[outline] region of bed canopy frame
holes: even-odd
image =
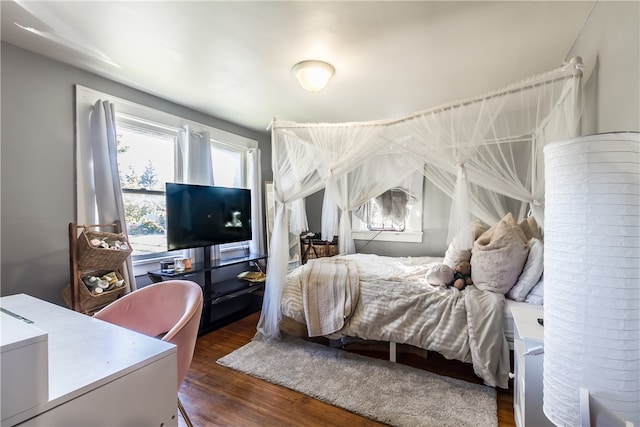
[[[412,174],[420,173],[452,199],[448,239],[458,236],[457,243],[462,248],[471,248],[473,242],[472,231],[468,228],[473,216],[489,224],[497,222],[517,202],[519,219],[530,213],[543,226],[544,182],[543,147],[550,142],[580,135],[580,122],[582,111],[582,60],[577,56],[562,67],[478,97],[455,102],[393,120],[343,123],[298,123],[273,119],[272,128],[272,153],[273,183],[276,212],[269,254],[270,258],[262,312],[257,331],[268,338],[279,338],[281,316],[280,303],[287,270],[289,229],[294,235],[308,229],[303,198],[325,188],[322,217],[322,238],[329,241],[337,234],[340,253],[355,253],[349,212],[384,192],[397,186]]]

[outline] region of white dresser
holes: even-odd
[[[543,310],[541,306],[527,307],[512,307],[514,323],[514,368],[515,372],[514,385],[514,414],[516,427],[537,427],[554,426],[543,413],[543,388],[543,335],[544,327],[539,324],[537,319],[543,317]]]
[[[15,381],[11,384],[2,382],[3,391],[11,390],[12,394],[24,397],[19,402],[3,408],[7,412],[2,414],[2,426],[129,426],[177,426],[177,353],[174,345],[87,316],[24,294],[0,297],[4,321],[2,327],[10,327],[16,319],[43,331],[48,351],[44,353],[47,366],[41,370],[40,379],[46,390],[45,396],[32,396],[34,387],[26,387],[23,381]],[[2,371],[23,371],[30,359],[2,358]],[[10,349],[17,347],[12,340]],[[13,320],[7,321],[9,315]]]

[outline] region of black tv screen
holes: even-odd
[[[247,189],[172,183],[166,183],[167,246],[169,250],[203,247],[220,244],[252,240],[251,213],[251,192]]]

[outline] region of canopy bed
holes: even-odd
[[[347,268],[345,278],[355,277],[360,286],[359,300],[353,301],[353,312],[358,313],[364,300],[376,305],[371,289],[382,295],[391,288],[402,293],[397,286],[418,286],[406,276],[392,277],[387,273],[362,267],[391,266],[396,261],[381,259],[372,262],[355,253],[349,213],[380,194],[396,186],[412,174],[420,173],[452,199],[448,238],[449,248],[469,252],[477,243],[478,231],[469,226],[475,218],[495,229],[513,211],[513,219],[508,228],[530,216],[543,228],[544,180],[543,147],[550,142],[579,135],[582,109],[582,64],[578,57],[562,67],[476,98],[459,101],[393,120],[350,123],[297,123],[273,119],[272,128],[272,151],[273,183],[276,211],[262,313],[257,332],[268,338],[279,338],[283,308],[293,315],[291,294],[285,287],[299,271],[287,276],[288,232],[299,233],[307,229],[303,198],[324,188],[322,219],[322,240],[329,240],[338,235],[339,251]],[[463,324],[453,324],[463,315],[446,318],[454,309],[438,313],[435,329],[463,329],[459,334],[459,348],[446,356],[468,361],[471,353],[475,371],[489,384],[505,387],[504,368],[495,368],[504,354],[505,339],[501,321],[490,321],[497,331],[489,346],[495,347],[491,354],[481,355],[482,348],[473,344],[479,331],[473,328],[473,313],[484,300],[488,301],[483,313],[499,310],[502,321],[506,291],[470,286],[457,293],[445,288],[440,291],[442,304],[465,306],[460,311],[465,317]],[[403,342],[411,341],[408,334],[393,331],[393,318],[373,331],[368,331],[365,338]],[[416,267],[418,273],[428,264],[444,261],[436,259],[403,260],[405,268]],[[355,322],[346,324],[340,334],[364,335]],[[521,258],[519,274],[523,271],[530,245],[525,241],[526,252]],[[490,375],[482,374],[480,366],[495,365]],[[425,348],[431,347],[431,340],[409,342]],[[392,299],[381,297],[377,304],[390,304]],[[426,313],[434,307],[426,304],[421,311]],[[444,353],[448,352],[444,344],[436,347]],[[448,335],[454,342],[457,332]]]

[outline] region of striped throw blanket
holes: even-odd
[[[303,277],[302,300],[309,337],[327,335],[339,331],[344,325],[347,318],[351,315],[359,297],[359,288],[357,267],[354,261],[335,258],[321,258],[311,260],[301,268]]]

